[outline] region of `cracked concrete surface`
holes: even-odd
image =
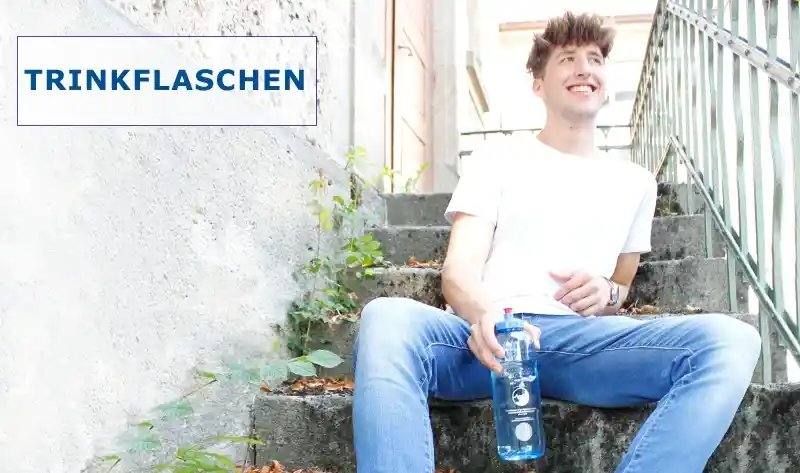
[[[545,401],[543,408],[547,449],[545,460],[534,464],[501,463],[496,455],[491,403],[487,399],[463,403],[431,402],[431,413],[437,466],[455,469],[461,473],[521,473],[529,470],[538,473],[606,473],[613,470],[654,405],[623,409],[597,409],[550,400]],[[352,396],[335,395],[293,396],[260,395],[255,406],[256,432],[269,445],[257,448],[257,459],[261,465],[274,458],[290,468],[315,466],[343,473],[354,473],[354,453],[352,445]],[[800,463],[800,451],[796,447],[796,440],[800,434],[800,385],[752,386],[746,396],[731,428],[709,463],[706,473],[795,473]],[[302,450],[297,448],[297,438],[304,438]]]

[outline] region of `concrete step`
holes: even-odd
[[[425,226],[436,225],[448,225],[443,215],[453,193],[434,193],[426,194],[398,193],[398,194],[383,194],[386,206],[386,224],[390,226],[395,225]],[[670,184],[660,183],[658,187],[658,193],[657,214],[666,216],[702,213],[704,205],[702,197],[694,185],[692,208],[690,212],[685,209],[686,196],[688,188],[687,184]]]
[[[727,260],[723,258],[709,258],[689,257],[678,260],[643,262],[639,266],[629,298],[640,305],[652,303],[664,311],[681,312],[688,306],[696,307],[708,312],[729,312],[731,308],[728,302],[726,271]],[[419,268],[402,266],[376,269],[374,277],[363,280],[356,289],[362,301],[382,296],[395,296],[408,297],[435,306],[442,306],[444,302],[438,268]],[[746,293],[742,286],[738,294],[740,302]]]
[[[453,193],[415,194],[407,193],[403,194],[387,194],[383,195],[386,205],[386,225],[411,225],[418,226],[441,225],[449,225],[443,216],[451,197]]]
[[[658,188],[658,199],[656,207],[656,215],[684,215],[703,214],[705,207],[705,201],[695,184],[691,186],[692,192],[692,200],[690,204],[687,200],[688,196],[689,185],[685,183],[674,184],[664,183],[659,183]]]
[[[543,410],[547,448],[545,461],[535,466],[500,462],[495,449],[494,425],[490,400],[460,403],[432,403],[430,408],[437,467],[454,468],[460,473],[519,473],[527,471],[554,473],[605,473],[613,471],[641,425],[655,406],[625,409],[598,409],[549,400],[544,401]],[[317,467],[340,473],[355,473],[352,421],[352,396],[345,394],[333,394],[300,396],[263,394],[256,399],[254,410],[255,434],[267,444],[256,449],[256,461],[261,466],[275,459],[288,467],[288,471],[297,468]],[[706,473],[796,473],[800,461],[800,384],[778,384],[765,386],[751,385],[729,432],[710,460]]]
[[[730,312],[732,308],[729,301],[727,275],[727,258],[718,257],[714,258],[689,257],[677,260],[644,262],[639,265],[628,299],[638,305],[651,304],[665,311],[682,311],[688,306],[696,307],[708,312]],[[743,272],[737,268],[736,280],[737,284],[736,293],[737,308],[742,307],[746,300],[747,288]]]
[[[381,245],[385,259],[395,264],[406,264],[411,255],[418,260],[443,260],[447,249],[451,227],[447,225],[423,226],[410,226],[393,225],[368,230]],[[652,252],[643,255],[642,261],[678,259],[690,256],[706,256],[704,216],[699,215],[689,216],[661,217],[654,219],[652,232]],[[724,242],[714,231],[712,235],[713,256],[724,256]]]

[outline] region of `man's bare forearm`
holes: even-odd
[[[493,312],[494,308],[490,303],[479,275],[466,268],[460,268],[458,264],[446,264],[442,271],[442,286],[444,295],[447,302],[458,316],[467,321],[470,325],[475,323],[485,314]]]

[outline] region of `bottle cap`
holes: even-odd
[[[517,331],[524,330],[524,322],[519,318],[513,317],[513,309],[509,308],[504,308],[504,320],[498,321],[495,325],[495,332],[502,332]]]

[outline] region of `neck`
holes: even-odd
[[[553,116],[548,116],[544,127],[538,135],[539,140],[545,144],[563,153],[586,157],[594,156],[597,151],[595,144],[595,139],[596,125],[594,120],[589,120],[578,123],[566,121]]]

